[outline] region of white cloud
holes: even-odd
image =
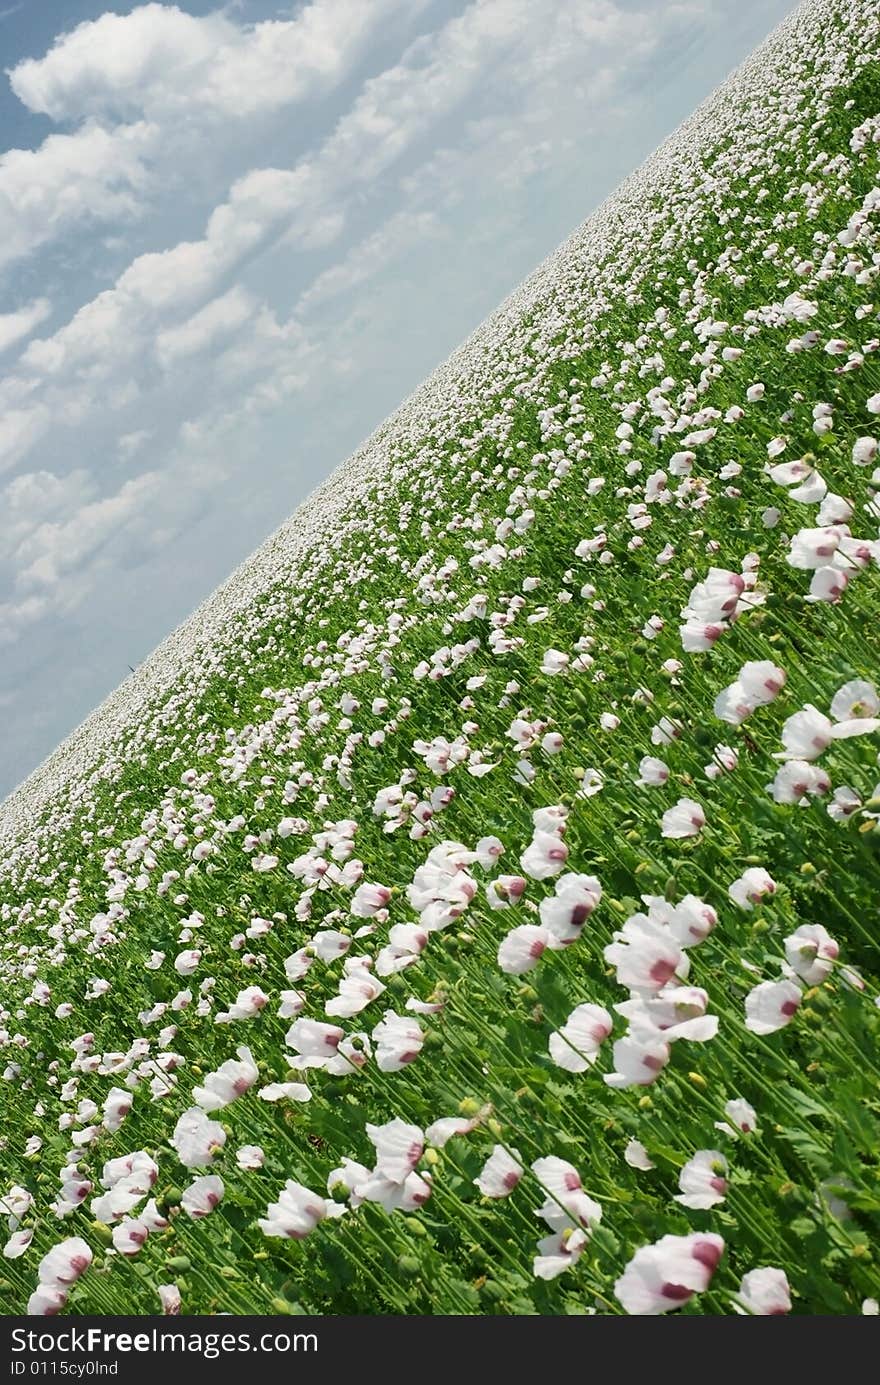
[[[0,352],[5,350],[28,335],[51,314],[51,306],[47,298],[43,297],[34,300],[13,312],[0,315]]]
[[[288,221],[310,180],[308,166],[296,170],[258,169],[234,183],[227,201],[213,210],[202,240],[181,242],[166,251],[145,253],[131,263],[112,288],[102,292],[84,306],[51,337],[32,340],[21,358],[21,366],[45,376],[58,376],[92,363],[98,371],[110,371],[145,348],[144,332],[163,332],[166,317],[175,318],[181,308],[202,300],[245,257]]]
[[[9,409],[0,414],[0,473],[10,469],[26,454],[34,442],[45,432],[49,425],[49,411],[42,404],[35,407],[22,409],[15,408]]]
[[[116,494],[81,505],[68,516],[39,524],[20,542],[18,553],[20,566],[15,583],[17,589],[27,593],[36,589],[55,593],[61,605],[66,594],[58,591],[66,575],[80,567],[87,560],[92,563],[103,545],[124,533],[131,519],[143,514],[144,506],[152,500],[162,485],[162,479],[157,472],[146,472],[126,482]]]
[[[424,7],[425,0],[313,0],[291,19],[240,25],[221,11],[198,18],[174,6],[151,3],[123,15],[107,13],[61,36],[44,58],[22,61],[9,73],[13,91],[28,108],[59,120],[94,115],[130,115],[133,111],[149,113],[151,117],[170,115],[240,118],[279,108],[329,88],[346,74],[376,30],[402,11],[413,17]]]
[[[0,553],[4,562],[11,562],[16,550],[39,526],[79,507],[94,495],[94,482],[86,469],[77,469],[62,477],[45,470],[20,474],[8,482],[0,494]]]
[[[310,310],[332,298],[344,294],[373,276],[389,262],[415,243],[422,243],[438,234],[439,224],[436,216],[430,211],[416,212],[405,211],[393,215],[384,225],[353,248],[336,264],[321,273],[301,297],[298,304],[298,312]]]
[[[159,333],[156,339],[156,353],[162,367],[166,369],[182,358],[202,353],[223,339],[231,337],[253,315],[256,305],[252,296],[239,286],[235,286],[226,293],[212,300],[196,313],[182,323]]]
[[[137,213],[148,179],[147,162],[156,149],[159,132],[155,125],[140,122],[108,130],[91,123],[72,134],[50,134],[36,150],[12,149],[0,155],[0,267],[26,255],[78,223],[125,220]]]
[[[47,614],[48,604],[45,597],[32,596],[23,601],[4,602],[0,603],[0,647],[13,643],[21,633],[43,618]]]
[[[121,460],[128,463],[143,447],[153,435],[151,429],[138,429],[121,435],[118,440],[118,451]]]

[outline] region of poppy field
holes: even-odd
[[[872,0],[809,0],[0,808],[0,1303],[4,1314],[877,1314],[880,1295],[880,280],[880,12]]]

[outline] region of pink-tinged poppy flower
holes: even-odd
[[[669,1044],[680,1039],[705,1042],[715,1037],[718,1027],[718,1017],[706,1015],[709,999],[706,991],[697,987],[670,984],[654,997],[633,996],[629,1001],[616,1005],[615,1010],[629,1020],[631,1036],[647,1039],[661,1037]]]
[[[197,969],[201,960],[201,952],[197,949],[189,949],[181,952],[175,960],[174,965],[175,970],[179,975],[184,976],[192,975]]]
[[[308,953],[306,949],[302,948],[285,959],[284,966],[285,974],[288,980],[293,981],[301,980],[306,974],[312,965],[314,960]]]
[[[368,1182],[372,1176],[370,1170],[358,1162],[347,1157],[343,1157],[341,1166],[330,1173],[327,1180],[327,1190],[331,1197],[337,1198],[341,1194],[346,1195],[352,1208],[359,1207],[361,1200],[358,1189]]]
[[[340,1043],[344,1037],[344,1031],[339,1027],[304,1018],[296,1020],[287,1033],[285,1042],[287,1046],[295,1050],[297,1056],[293,1061],[293,1066],[299,1068],[322,1067],[335,1056]]]
[[[353,940],[349,935],[333,929],[324,929],[315,933],[309,943],[309,951],[320,961],[326,964],[331,963],[349,951]]]
[[[727,745],[719,744],[714,747],[712,764],[705,767],[705,772],[708,777],[713,779],[718,777],[722,772],[731,773],[737,769],[739,762],[739,754],[735,749]]]
[[[679,943],[667,927],[644,914],[637,914],[629,917],[622,930],[614,934],[615,941],[604,949],[605,960],[616,967],[618,983],[628,989],[653,993],[660,991],[686,964],[685,956]]]
[[[260,1146],[244,1145],[237,1150],[235,1155],[237,1166],[244,1171],[256,1171],[262,1167],[265,1161],[265,1153]]]
[[[852,462],[858,466],[868,466],[873,464],[877,457],[880,446],[875,438],[868,436],[862,436],[857,439],[852,448]]]
[[[583,1072],[595,1062],[601,1045],[612,1031],[613,1021],[608,1011],[597,1005],[586,1003],[574,1008],[561,1030],[551,1033],[549,1040],[549,1052],[556,1065],[570,1072]]]
[[[429,935],[427,930],[415,924],[396,924],[389,930],[389,942],[376,956],[376,971],[379,976],[393,975],[418,961],[420,955],[428,941]]]
[[[387,1211],[398,1211],[411,1212],[417,1210],[425,1204],[431,1196],[432,1188],[429,1174],[422,1175],[415,1172],[410,1173],[401,1183],[395,1183],[378,1171],[373,1171],[365,1183],[358,1185],[356,1192],[359,1201],[378,1203]]]
[[[697,1293],[703,1292],[708,1288],[724,1250],[724,1241],[720,1236],[709,1233],[694,1233],[687,1236],[666,1235],[654,1244],[640,1248],[631,1259],[615,1285],[615,1296],[629,1315],[657,1315],[681,1308]]]
[[[805,599],[809,602],[816,603],[822,602],[832,604],[836,604],[840,602],[849,583],[851,574],[847,570],[833,566],[819,567],[814,573],[810,581],[809,592]]]
[[[851,720],[877,717],[880,712],[880,698],[874,685],[866,680],[854,679],[841,686],[833,697],[830,710],[832,718],[838,722],[847,722]]]
[[[150,1198],[142,1210],[138,1215],[137,1220],[143,1223],[150,1232],[165,1229],[169,1224],[168,1220],[159,1213],[158,1207],[154,1198]]]
[[[259,986],[252,986],[240,991],[235,1001],[230,1007],[228,1011],[218,1013],[215,1019],[215,1023],[228,1023],[250,1019],[258,1015],[269,1001],[269,997]]]
[[[163,1315],[175,1316],[181,1313],[181,1295],[177,1284],[157,1285],[157,1291],[160,1301]]]
[[[758,661],[745,663],[739,673],[737,680],[743,688],[747,698],[754,707],[771,703],[784,688],[786,681],[786,672],[769,661]]]
[[[19,1230],[12,1233],[3,1248],[3,1257],[9,1259],[17,1259],[26,1252],[33,1238],[33,1229],[29,1228],[23,1230]]]
[[[20,1222],[34,1204],[33,1195],[26,1189],[15,1183],[0,1199],[0,1214],[7,1215],[9,1230],[12,1231],[16,1230]]]
[[[145,1151],[141,1150],[107,1161],[103,1166],[101,1180],[102,1187],[113,1189],[124,1180],[131,1180],[131,1186],[138,1188],[145,1194],[156,1184],[159,1172],[157,1164]]]
[[[292,989],[284,989],[279,992],[280,1005],[277,1011],[277,1017],[284,1019],[294,1018],[300,1014],[305,1007],[306,1001],[302,994]]]
[[[328,1204],[323,1197],[291,1179],[286,1182],[276,1202],[269,1204],[265,1218],[258,1219],[258,1224],[265,1236],[292,1239],[304,1239],[328,1214],[328,1205],[337,1208],[331,1215],[337,1215],[346,1209],[338,1204]]]
[[[737,680],[722,690],[716,697],[713,704],[713,715],[727,724],[737,726],[743,723],[755,710],[755,706],[748,696],[742,684]]]
[[[772,783],[766,786],[776,803],[806,805],[810,797],[820,797],[829,792],[831,788],[831,781],[827,772],[805,760],[793,759],[785,762],[777,772]]]
[[[669,766],[661,759],[650,756],[644,756],[641,760],[639,766],[639,777],[636,782],[640,786],[660,787],[668,781],[670,774]]]
[[[811,529],[807,528],[801,529],[791,540],[787,561],[793,567],[803,570],[815,570],[829,566],[846,531],[846,526],[829,526],[824,528]]]
[[[29,1298],[26,1310],[27,1315],[53,1316],[62,1311],[67,1301],[67,1291],[58,1285],[47,1283],[40,1283]]]
[[[757,1115],[753,1107],[742,1098],[733,1098],[726,1103],[724,1110],[729,1122],[715,1122],[715,1128],[720,1130],[729,1135],[748,1134],[753,1132],[757,1126]]]
[[[767,871],[759,867],[749,867],[741,876],[728,887],[728,895],[734,903],[744,910],[751,910],[765,898],[774,895],[777,886]]]
[[[729,621],[736,612],[739,599],[745,588],[745,580],[742,574],[723,569],[711,568],[705,580],[696,584],[689,595],[685,614],[699,622],[716,623]]]
[[[104,1099],[102,1123],[107,1131],[112,1133],[118,1130],[126,1116],[130,1112],[133,1096],[131,1091],[117,1087],[113,1087]]]
[[[425,1138],[422,1129],[395,1118],[381,1126],[366,1124],[366,1133],[376,1151],[376,1169],[393,1183],[402,1183],[421,1158],[424,1151]]]
[[[553,832],[537,830],[531,842],[522,854],[520,863],[526,876],[536,880],[545,880],[558,875],[565,865],[569,854],[567,845]]]
[[[386,908],[391,899],[391,891],[389,887],[375,883],[363,882],[356,889],[351,900],[350,911],[355,917],[366,918],[373,917],[382,910]]]
[[[705,652],[712,649],[727,627],[721,622],[689,622],[679,627],[679,633],[683,650],[688,653]]]
[[[504,875],[489,881],[486,887],[486,899],[489,907],[495,910],[503,910],[511,907],[517,903],[524,893],[527,887],[527,882],[525,878],[520,876]]]
[[[508,1150],[496,1143],[478,1177],[473,1181],[483,1196],[495,1199],[504,1198],[510,1195],[522,1179],[524,1171],[521,1155],[517,1149]]]
[[[762,982],[751,990],[745,1000],[746,1019],[745,1024],[747,1029],[759,1035],[766,1035],[784,1028],[794,1016],[802,1001],[802,992],[796,984],[787,980],[776,982]]]
[[[669,1043],[659,1036],[639,1033],[627,1035],[615,1043],[613,1049],[614,1071],[604,1075],[605,1084],[615,1088],[625,1088],[633,1086],[647,1086],[654,1082],[668,1062],[671,1055]]]
[[[641,1171],[651,1171],[655,1166],[643,1144],[635,1138],[630,1138],[624,1150],[624,1160],[631,1167]]]
[[[354,969],[341,979],[337,996],[330,999],[325,1005],[325,1014],[348,1018],[358,1014],[385,990],[385,985],[365,968]]]
[[[147,1240],[149,1233],[149,1228],[142,1220],[125,1217],[119,1224],[114,1227],[112,1234],[112,1243],[118,1253],[130,1256],[138,1254]]]
[[[674,1200],[691,1209],[704,1210],[723,1202],[727,1192],[727,1161],[718,1150],[700,1150],[682,1167],[679,1177],[680,1194]]]
[[[822,754],[832,742],[834,728],[831,721],[812,704],[807,704],[804,708],[788,718],[782,726],[781,738],[785,749],[777,758],[812,761]]]
[[[504,844],[495,836],[485,836],[478,841],[475,848],[475,853],[477,861],[484,870],[489,871],[496,865],[504,851]]]
[[[839,955],[839,946],[822,925],[802,925],[784,940],[786,959],[794,972],[809,986],[821,985],[832,972],[834,963]]]
[[[761,1267],[746,1273],[741,1280],[738,1296],[743,1310],[752,1315],[787,1315],[791,1310],[792,1305],[788,1280],[783,1270],[773,1267]]]
[[[681,728],[669,718],[664,716],[651,730],[651,743],[656,746],[668,746],[681,738]]]
[[[225,1191],[223,1182],[219,1176],[210,1175],[196,1178],[183,1193],[181,1205],[190,1217],[197,1219],[209,1214],[218,1206],[224,1195]]]
[[[53,1247],[42,1259],[38,1268],[38,1279],[41,1285],[46,1285],[65,1290],[81,1276],[92,1262],[93,1254],[87,1243],[79,1237],[71,1237]]]
[[[471,1133],[479,1123],[478,1118],[469,1119],[462,1117],[448,1117],[439,1119],[431,1124],[425,1131],[425,1138],[427,1143],[435,1148],[442,1149],[453,1137]]]
[[[575,1265],[587,1243],[587,1236],[583,1231],[567,1226],[554,1234],[540,1239],[537,1248],[538,1252],[533,1261],[533,1275],[540,1279],[551,1280]]]
[[[209,1120],[204,1111],[198,1107],[193,1107],[181,1115],[177,1122],[170,1143],[174,1147],[181,1162],[187,1168],[206,1167],[226,1143],[226,1134],[219,1122]]]
[[[570,656],[562,651],[551,648],[544,651],[540,668],[540,672],[546,676],[558,676],[566,671],[570,662]]]
[[[270,1103],[275,1103],[283,1101],[292,1101],[303,1103],[311,1100],[311,1091],[305,1084],[294,1082],[285,1082],[281,1083],[269,1083],[259,1089],[258,1095],[261,1100]]]
[[[668,918],[667,926],[682,948],[694,947],[705,940],[717,925],[718,919],[716,911],[699,897],[688,894],[675,905]]]
[[[383,1018],[372,1031],[371,1037],[376,1049],[376,1064],[382,1072],[396,1072],[416,1059],[424,1044],[425,1035],[418,1021],[414,1017],[402,1016],[391,1010],[386,1010]]]
[[[552,937],[549,930],[541,925],[526,924],[517,927],[510,931],[500,943],[497,954],[498,966],[507,975],[519,975],[529,971],[536,966],[544,952],[552,943]]]
[[[705,812],[700,804],[689,798],[682,798],[663,814],[661,830],[663,838],[682,839],[698,835],[706,823]]]
[[[202,1085],[193,1089],[193,1099],[203,1111],[212,1112],[225,1107],[246,1093],[258,1079],[259,1073],[249,1048],[242,1046],[237,1049],[237,1060],[229,1059],[216,1071],[209,1074]]]
[[[562,948],[578,940],[584,925],[601,900],[602,886],[596,877],[576,874],[567,874],[558,878],[555,884],[555,895],[542,900],[539,907],[541,923],[551,935],[550,947]]]
[[[583,1190],[580,1174],[574,1166],[556,1156],[547,1156],[533,1161],[531,1169],[547,1195],[542,1207],[536,1211],[552,1230],[559,1231],[571,1227],[588,1231],[602,1220],[602,1207]]]

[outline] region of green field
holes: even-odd
[[[877,1312],[880,1209],[880,888],[880,540],[880,12],[874,0],[810,0],[0,809],[0,1206],[9,1230],[0,1277],[2,1312],[118,1314],[184,1313],[493,1314]]]

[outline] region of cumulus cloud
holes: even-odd
[[[14,565],[19,546],[28,540],[42,524],[56,519],[76,509],[94,496],[95,483],[86,469],[77,468],[62,477],[46,470],[23,473],[10,480],[0,493],[0,554],[4,563]]]
[[[301,297],[298,306],[299,311],[313,310],[328,300],[348,292],[374,275],[391,260],[415,242],[421,244],[439,234],[438,218],[430,211],[413,212],[405,211],[393,215],[378,230],[366,237],[334,265],[321,273]]]
[[[47,298],[41,297],[12,312],[0,315],[0,351],[4,351],[17,342],[26,337],[51,314],[51,304]]]
[[[226,293],[214,299],[182,323],[159,333],[156,339],[156,352],[161,365],[166,369],[182,358],[200,353],[233,335],[253,314],[256,306],[253,297],[240,286],[235,286]]]
[[[35,150],[13,149],[0,155],[0,268],[33,251],[78,224],[110,221],[123,222],[137,213],[148,181],[148,163],[157,148],[158,126],[143,121],[108,130],[91,123],[72,134],[52,134]]]
[[[312,0],[290,20],[271,20],[243,26],[221,11],[198,18],[173,5],[150,3],[123,15],[107,13],[60,36],[45,57],[21,62],[9,72],[13,91],[29,109],[59,120],[95,115],[128,117],[134,112],[149,113],[151,117],[174,115],[239,119],[279,108],[328,89],[347,73],[377,29],[405,10],[412,17],[423,8],[426,0]]]
[[[0,414],[0,474],[16,465],[49,426],[49,411],[45,406],[39,405],[31,408],[9,408]]]
[[[7,72],[12,90],[30,111],[80,126],[72,132],[50,134],[38,149],[13,149],[0,156],[0,268],[30,254],[80,223],[132,222],[143,214],[168,179],[184,185],[187,165],[196,173],[219,124],[243,127],[284,107],[328,92],[348,74],[391,17],[405,28],[424,9],[425,0],[314,0],[290,19],[242,25],[222,11],[197,17],[176,6],[151,3],[121,15],[108,12],[61,35],[44,57],[25,59]]]
[[[223,278],[287,222],[309,183],[309,167],[297,170],[260,169],[233,183],[227,201],[217,206],[209,219],[202,240],[184,241],[164,251],[138,255],[110,289],[105,290],[77,311],[71,320],[50,337],[31,340],[21,359],[21,366],[46,376],[56,376],[89,364],[98,372],[115,369],[121,361],[142,351],[145,329],[160,335],[167,320],[179,316],[180,309],[204,299]]]
[[[161,487],[162,479],[157,472],[147,472],[125,482],[115,494],[83,504],[69,514],[38,524],[19,542],[18,555],[20,565],[15,585],[22,592],[56,591],[68,573],[80,567],[85,559],[93,562],[104,544],[121,535],[127,528],[131,519],[139,515]]]

